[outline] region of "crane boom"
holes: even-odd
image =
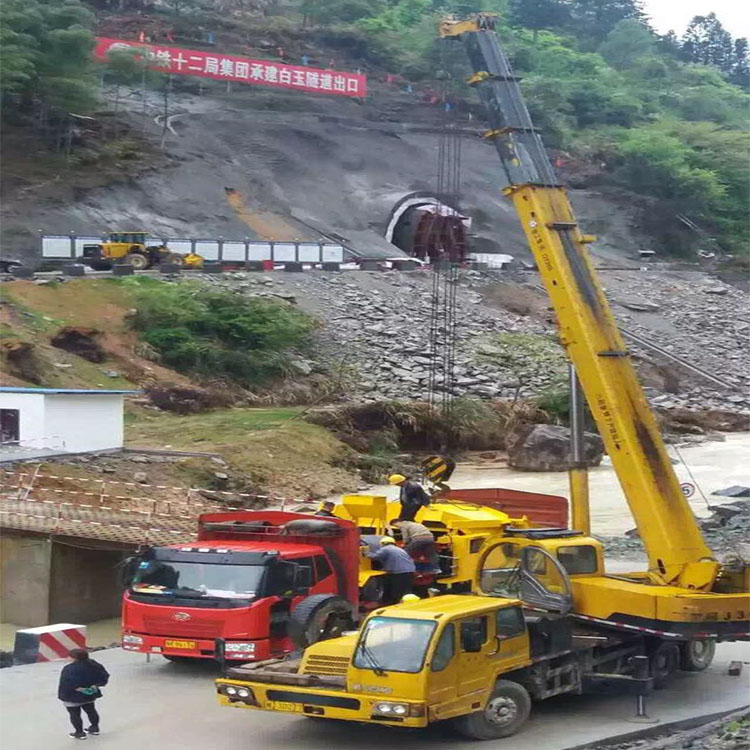
[[[656,421],[638,381],[635,369],[595,272],[586,244],[595,239],[582,233],[574,215],[565,189],[560,185],[539,134],[532,123],[516,78],[494,31],[494,15],[479,14],[468,21],[448,19],[441,24],[441,37],[462,39],[474,72],[468,83],[475,86],[488,114],[490,129],[485,135],[492,141],[500,157],[505,178],[504,193],[512,199],[557,317],[561,341],[577,371],[589,406],[614,467],[648,555],[650,573],[660,581],[693,589],[710,590],[720,568],[705,542],[681,488],[662,439]]]

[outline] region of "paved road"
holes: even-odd
[[[424,750],[441,746],[453,750],[477,750],[478,745],[454,735],[447,729],[405,730],[330,722],[313,722],[304,718],[220,707],[214,700],[212,681],[215,671],[211,665],[190,666],[171,664],[156,656],[147,664],[144,656],[113,649],[95,654],[112,674],[111,683],[99,705],[104,733],[99,737],[86,740],[99,750],[134,750],[138,748],[168,750],[328,750],[333,747],[379,750],[397,743],[404,750]],[[62,662],[6,668],[0,671],[0,747],[9,750],[22,748],[52,750],[71,747],[65,711],[56,699],[56,685]],[[532,721],[514,739],[490,743],[492,747],[513,750],[562,750],[613,735],[643,728],[626,720],[634,714],[633,698],[560,697],[535,706]],[[681,674],[670,687],[649,698],[649,712],[664,723],[741,707],[748,702],[748,667],[741,678],[726,675],[728,661],[738,658],[750,664],[750,644],[726,644],[719,647],[715,664],[702,675]]]

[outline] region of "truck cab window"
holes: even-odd
[[[510,638],[522,634],[525,630],[525,620],[520,607],[507,607],[496,611],[496,635],[500,638]]]
[[[431,665],[431,671],[436,672],[441,671],[447,667],[455,652],[455,629],[453,624],[449,623],[444,630],[436,646]]]
[[[557,558],[567,573],[571,575],[593,573],[598,571],[596,548],[590,545],[577,545],[573,546],[562,547],[557,550]]]

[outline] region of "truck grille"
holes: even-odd
[[[303,673],[336,676],[345,676],[347,672],[348,658],[344,657],[320,655],[312,655],[307,658]]]
[[[207,620],[180,622],[171,618],[151,617],[144,617],[144,626],[147,633],[158,636],[173,636],[213,638],[221,636],[225,622],[219,620]]]

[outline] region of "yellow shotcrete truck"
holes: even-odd
[[[648,570],[612,575],[605,571],[601,544],[590,535],[585,464],[574,465],[571,472],[572,529],[505,523],[472,553],[473,595],[447,595],[373,610],[358,632],[312,645],[295,661],[235,669],[216,683],[224,705],[415,728],[451,718],[467,736],[486,740],[515,733],[527,718],[530,700],[590,690],[641,694],[652,683],[663,683],[678,670],[703,671],[712,661],[716,642],[750,639],[750,565],[743,559],[718,560],[705,542],[674,471],[656,423],[589,257],[587,246],[595,238],[582,233],[522,99],[517,81],[495,33],[493,15],[479,14],[468,20],[445,19],[440,35],[463,42],[474,72],[470,79],[485,107],[490,126],[486,134],[500,157],[505,193],[513,202],[557,318],[561,338],[618,477],[648,555]],[[447,490],[440,502],[451,500]]]
[[[275,711],[303,716],[416,728],[449,720],[462,735],[481,741],[514,735],[529,717],[532,699],[539,700],[566,693],[601,692],[609,690],[639,694],[649,689],[654,679],[648,676],[644,637],[634,633],[612,633],[606,637],[565,617],[525,614],[520,600],[449,594],[374,610],[366,619],[360,631],[318,643],[306,649],[301,659],[261,666],[233,668],[216,683],[220,701],[224,706]],[[639,655],[646,668],[633,675],[630,663]]]

